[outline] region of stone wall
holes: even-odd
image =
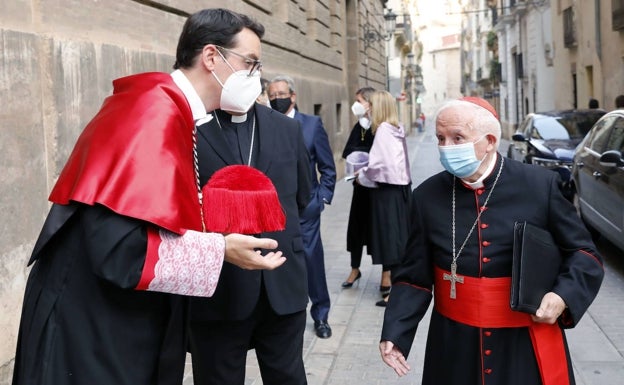
[[[202,8],[223,6],[223,1],[171,0],[154,1],[120,0],[112,2],[97,0],[0,0],[0,126],[0,285],[0,384],[10,384],[23,293],[28,270],[25,265],[48,210],[47,197],[81,130],[97,111],[103,100],[111,91],[111,81],[118,77],[145,71],[171,71],[177,38],[187,15]],[[267,31],[263,43],[264,78],[284,73],[293,77],[297,84],[298,104],[302,112],[321,114],[337,161],[354,120],[349,110],[355,89],[368,84],[381,89],[385,83],[385,60],[381,57],[382,45],[374,46],[372,52],[381,54],[364,61],[360,27],[365,21],[382,24],[382,1],[330,0],[248,0],[227,2],[231,9],[252,16],[265,25]]]

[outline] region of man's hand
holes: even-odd
[[[277,241],[267,238],[257,238],[250,236],[238,234],[229,234],[225,236],[225,261],[247,270],[254,270],[263,269],[272,270],[283,264],[286,260],[281,251],[271,252],[262,257],[261,252],[254,249],[276,249],[278,245]]]
[[[388,341],[382,341],[379,346],[380,351],[382,359],[388,366],[392,367],[395,371],[400,377],[405,375],[409,372],[410,368],[406,361],[405,357],[400,351],[392,342]]]
[[[537,310],[535,315],[531,315],[534,322],[538,322],[542,323],[553,324],[557,321],[558,317],[562,314],[566,307],[564,300],[558,295],[553,292],[548,292],[550,293],[545,294],[541,302],[540,306]]]

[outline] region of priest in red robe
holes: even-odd
[[[33,265],[26,288],[15,362],[13,384],[90,384],[115,385],[182,384],[186,352],[185,319],[186,296],[210,297],[215,290],[224,260],[247,269],[275,269],[285,261],[280,252],[270,252],[263,256],[253,249],[276,249],[277,241],[236,234],[225,235],[206,232],[196,153],[196,126],[212,118],[208,113],[218,108],[249,109],[260,92],[260,39],[264,32],[263,26],[243,15],[222,9],[207,9],[190,16],[180,36],[174,73],[146,73],[114,80],[112,95],[105,100],[100,110],[83,131],[49,198],[53,203],[29,262]],[[229,48],[244,53],[243,57],[231,56],[227,62],[223,53]]]
[[[402,264],[393,274],[392,295],[385,312],[380,348],[383,361],[402,376],[411,369],[406,361],[419,323],[433,298],[434,302],[426,346],[422,383],[428,385],[492,384],[503,385],[541,384],[546,385],[575,384],[564,330],[577,324],[597,294],[604,274],[601,259],[589,234],[570,203],[561,194],[557,173],[538,166],[524,164],[502,157],[497,151],[500,141],[501,129],[495,109],[482,98],[469,97],[444,103],[439,110],[435,121],[441,162],[446,170],[426,180],[413,191],[411,206],[409,238]],[[535,315],[511,310],[510,296],[514,222],[525,221],[549,231],[562,252],[562,264],[551,290],[544,295]],[[534,266],[536,273],[541,266]]]

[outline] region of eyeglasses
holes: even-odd
[[[268,94],[268,95],[270,99],[281,98],[285,98],[291,96],[292,93],[290,92],[278,92],[276,93]]]
[[[250,58],[244,55],[238,53],[230,49],[216,45],[217,48],[221,50],[226,51],[230,53],[243,59],[244,59],[245,64],[250,67],[250,71],[248,75],[249,76],[253,76],[256,72],[261,70],[262,68],[262,62],[259,60]]]

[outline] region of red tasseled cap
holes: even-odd
[[[223,168],[214,173],[202,190],[204,217],[207,231],[225,233],[258,234],[264,232],[280,231],[285,229],[286,218],[274,186],[269,178],[260,171],[252,167],[243,165],[232,165]]]
[[[458,100],[466,101],[477,105],[487,110],[498,120],[499,118],[497,113],[495,109],[489,102],[482,98],[474,96],[466,96],[461,98]]]

